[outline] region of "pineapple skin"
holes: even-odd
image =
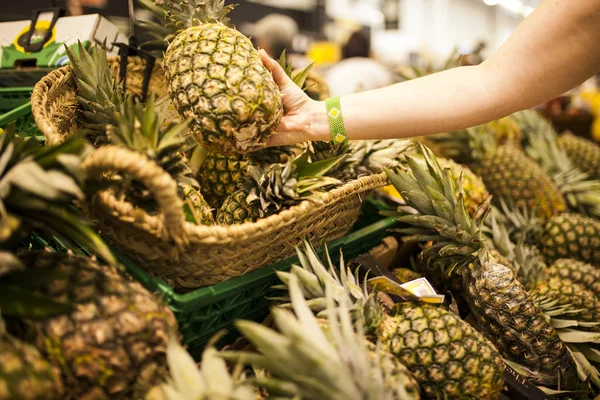
[[[225,199],[221,207],[217,212],[216,221],[218,225],[227,225],[242,224],[246,222],[254,222],[260,218],[260,214],[257,206],[253,204],[249,204],[245,201],[248,195],[244,190],[239,190],[234,193]]]
[[[593,142],[584,138],[575,136],[575,135],[569,133],[559,135],[557,142],[558,146],[566,152],[573,163],[582,171],[590,175],[590,178],[596,179],[600,179],[600,146]]]
[[[263,66],[257,51],[253,47],[249,39],[235,30],[219,24],[204,24],[191,27],[180,33],[169,45],[165,54],[164,62],[169,94],[176,108],[185,119],[190,121],[190,131],[203,146],[222,155],[245,154],[264,147],[267,139],[273,134],[281,119],[283,108],[279,90],[267,68]]]
[[[484,266],[474,265],[463,270],[463,280],[467,301],[481,328],[488,338],[496,343],[501,353],[506,357],[527,367],[535,373],[536,383],[551,386],[557,386],[559,375],[566,382],[577,383],[577,371],[576,366],[568,350],[544,315],[535,304],[532,298],[515,277],[512,271],[501,264],[490,263]]]
[[[518,123],[510,116],[508,116],[491,122],[487,124],[490,130],[494,133],[496,140],[498,144],[511,144],[515,146],[520,147],[522,142],[523,137],[523,133]]]
[[[36,348],[7,335],[1,335],[0,340],[0,400],[50,400],[63,398],[63,387],[59,372],[46,361]]]
[[[544,282],[538,283],[531,293],[533,297],[538,296],[552,299],[557,301],[556,306],[571,306],[573,309],[582,310],[574,315],[579,321],[594,322],[600,322],[600,302],[594,293],[568,280],[557,277],[553,277]],[[600,327],[593,327],[589,329],[596,331],[600,331]]]
[[[525,207],[535,212],[536,216],[546,219],[565,211],[567,207],[561,192],[555,187],[550,179],[537,163],[526,156],[523,152],[512,146],[506,145],[486,153],[483,157],[474,167],[474,172],[480,176],[490,193],[498,199],[502,198],[513,202],[519,208]]]
[[[550,260],[554,260],[562,258],[568,258],[600,266],[600,222],[590,218],[575,214],[562,214],[551,219],[545,224],[541,238],[541,250],[543,255]]]
[[[577,284],[586,289],[594,293],[599,300],[600,298],[600,269],[596,268],[590,264],[570,259],[557,259],[546,271],[546,275],[550,277],[560,277],[561,279],[565,279]]]
[[[172,312],[138,283],[121,276],[115,269],[99,265],[86,258],[58,253],[39,252],[25,255],[22,259],[27,264],[65,273],[68,278],[55,280],[48,286],[46,294],[57,300],[70,301],[78,305],[71,313],[41,321],[29,321],[28,325],[35,334],[35,345],[51,363],[60,367],[68,398],[139,398],[167,373],[165,351],[169,332],[177,330],[177,324]]]
[[[186,184],[181,186],[181,189],[183,193],[184,204],[188,204],[190,206],[193,217],[192,219],[197,223],[203,225],[214,225],[215,222],[211,207],[200,192],[190,185]]]
[[[500,355],[492,344],[474,329],[454,314],[442,308],[423,303],[401,302],[394,307],[392,316],[385,317],[378,326],[377,333],[382,345],[398,358],[411,372],[420,385],[425,398],[472,399],[496,399],[502,389],[504,381],[504,364]]]
[[[226,198],[232,194],[238,189],[238,185],[248,176],[247,166],[251,164],[249,160],[239,156],[225,156],[214,153],[210,153],[204,161],[198,175],[198,179],[201,186],[201,191],[209,205],[215,208],[220,208]]]

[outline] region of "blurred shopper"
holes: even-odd
[[[370,57],[371,53],[369,39],[359,32],[354,32],[342,50],[342,56],[343,60],[329,70],[326,78],[332,96],[342,96],[380,88],[390,85],[394,83],[394,77],[391,71],[383,65]]]
[[[257,47],[265,50],[268,55],[274,58],[278,58],[285,49],[289,55],[291,51],[294,38],[298,35],[299,29],[297,23],[290,17],[280,14],[271,14],[257,21],[254,27],[253,32],[253,38]]]
[[[292,144],[309,140],[331,140],[327,109],[333,104],[339,105],[336,113],[329,112],[330,118],[338,118],[337,126],[344,130],[349,139],[385,139],[427,135],[470,127],[500,118],[517,111],[530,108],[555,98],[600,72],[600,52],[597,47],[600,36],[600,0],[545,0],[519,26],[506,43],[479,65],[460,67],[379,89],[321,102],[312,100],[289,80],[279,66],[262,51],[261,56],[265,64],[271,71],[282,92],[285,112],[276,134],[269,141],[270,145]]]

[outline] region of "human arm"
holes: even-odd
[[[427,135],[477,125],[541,103],[562,94],[600,71],[600,53],[597,49],[600,38],[600,0],[545,0],[517,29],[505,44],[480,65],[456,68],[380,89],[342,97],[341,102],[345,127],[350,139],[373,139],[396,138]],[[275,136],[271,138],[269,145],[284,145],[309,140],[329,140],[329,130],[324,103],[311,100],[289,81],[275,62],[261,53],[262,60],[270,70],[283,93],[285,114]]]

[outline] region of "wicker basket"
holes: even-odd
[[[305,237],[317,245],[341,237],[349,231],[358,218],[362,199],[367,192],[388,183],[385,174],[366,176],[347,183],[326,193],[318,203],[307,201],[257,222],[231,226],[199,226],[186,222],[174,180],[155,163],[143,155],[126,149],[113,146],[104,146],[92,153],[84,162],[84,168],[91,177],[99,177],[108,172],[130,176],[142,182],[154,195],[160,210],[156,215],[152,215],[126,201],[116,197],[112,190],[102,191],[91,199],[88,209],[102,235],[111,241],[115,248],[126,254],[147,271],[165,280],[180,292],[218,283],[290,257],[295,253],[295,248]],[[37,125],[50,143],[58,143],[77,130],[76,113],[78,106],[71,72],[68,67],[54,71],[41,80],[35,88],[32,98],[33,112]],[[136,75],[141,76],[143,64],[138,61],[128,64],[128,89],[140,91],[141,79],[131,79]],[[165,92],[162,71],[155,69],[150,91],[159,95]]]
[[[65,66],[50,72],[35,85],[31,98],[33,116],[38,127],[50,145],[60,144],[67,136],[78,131],[80,127],[77,120],[76,112],[79,107],[79,103],[76,96],[75,84],[70,66]],[[129,57],[127,68],[127,92],[134,94],[141,94],[143,81],[143,74],[145,63],[143,59],[136,57]],[[161,64],[156,62],[149,84],[149,92],[155,94],[158,98],[168,93]],[[119,57],[113,57],[108,60],[115,74],[119,72]]]

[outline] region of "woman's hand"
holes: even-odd
[[[324,113],[325,107],[320,103],[313,100],[288,77],[283,69],[276,61],[269,57],[264,50],[258,50],[263,63],[272,73],[274,79],[280,90],[282,97],[284,110],[284,114],[275,134],[267,142],[267,146],[277,146],[290,145],[311,140],[318,140],[311,128],[311,122],[313,114],[321,105]]]

